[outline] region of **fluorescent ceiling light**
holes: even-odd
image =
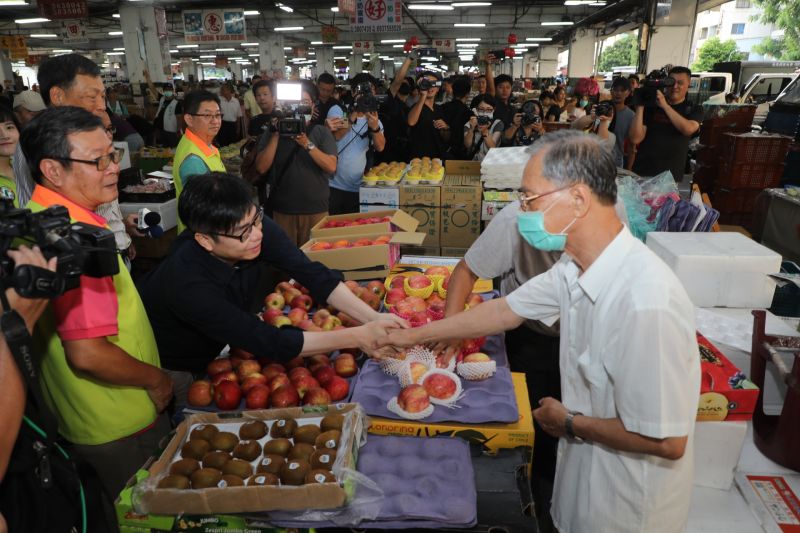
[[[257,53],[253,54],[248,54],[249,57],[259,57],[259,54]]]
[[[292,13],[293,11],[293,9],[289,6],[285,5],[281,3],[277,3],[276,6],[280,9],[286,12]]]
[[[528,37],[527,36],[526,41],[538,41],[547,42],[552,41],[552,38],[548,37]]]
[[[120,19],[118,18],[120,18],[120,14],[118,13],[116,13],[111,16],[114,18]]]
[[[479,46],[479,44],[471,43],[460,43],[456,44],[456,47],[461,48],[475,48]]]
[[[247,10],[243,12],[244,16],[255,16],[260,14],[261,13],[257,10]]]
[[[216,55],[201,55],[200,58],[207,58],[205,59],[212,58],[216,58]]]
[[[45,22],[50,22],[50,19],[46,18],[28,18],[26,19],[16,19],[14,22],[17,24],[42,23]]]
[[[532,47],[538,47],[541,45],[538,43],[529,43],[525,46]]]
[[[112,49],[115,51],[123,51],[126,49],[123,47],[117,47]]]
[[[195,62],[199,62],[199,59],[197,58],[191,58],[191,61]]]
[[[451,4],[454,7],[470,7],[491,6],[491,2],[455,2]]]
[[[423,10],[450,11],[454,10],[454,7],[450,5],[438,4],[406,4],[406,7],[411,10]]]
[[[232,48],[218,48],[214,50],[217,52],[222,52],[233,51],[236,49]]]
[[[336,60],[340,60],[347,59],[347,57],[345,56],[335,56],[334,59]]]
[[[315,52],[307,52],[308,55],[312,56],[316,55]]]
[[[386,60],[393,60],[393,57],[387,56],[379,56],[379,59]]]
[[[246,43],[241,43],[241,46],[258,46],[259,43],[255,42],[250,42]]]
[[[111,56],[124,55],[124,52],[107,52],[106,54],[107,56]]]
[[[179,50],[175,49],[170,49],[169,52],[172,53],[179,53]]]
[[[195,48],[199,48],[199,45],[197,44],[185,44],[181,45],[177,45],[176,48],[181,49]]]
[[[51,52],[55,53],[72,53],[73,50],[69,49],[56,49]]]
[[[481,40],[481,38],[456,38],[456,41],[459,42],[477,42]]]
[[[309,44],[314,45],[321,45],[324,43],[321,41],[313,41]]]
[[[273,28],[273,31],[279,32],[288,31],[300,31],[304,29],[304,27],[302,26],[289,26],[285,27],[277,27]]]
[[[404,44],[395,44],[397,45],[392,45],[392,48],[403,48],[404,46]]]
[[[602,7],[606,5],[606,2],[592,2],[588,4],[589,6],[598,7]]]
[[[437,62],[438,60],[438,58],[434,57],[422,57],[424,58],[420,58],[424,61]]]
[[[339,10],[338,6],[333,6],[335,7],[331,7],[330,10],[335,13],[338,13],[339,11]]]
[[[569,26],[574,25],[574,22],[570,21],[553,21],[551,22],[541,22],[542,27],[543,26]]]
[[[59,36],[56,34],[31,34],[30,37],[35,38],[56,38]]]
[[[337,46],[333,46],[332,48],[336,50],[341,49],[341,50],[348,49],[352,49],[352,46],[346,45],[341,45]]]
[[[484,27],[487,25],[484,23],[454,23],[454,27]]]
[[[238,56],[236,57],[228,57],[229,60],[245,60],[243,56]]]
[[[403,39],[385,39],[380,41],[381,44],[403,43],[407,42]]]
[[[292,47],[283,47],[284,52],[285,51],[289,51],[292,50]]]
[[[108,32],[108,35],[113,36],[118,36],[123,35],[123,32],[121,31],[112,31]]]
[[[0,6],[26,6],[29,4],[23,0],[0,0]]]

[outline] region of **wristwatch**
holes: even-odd
[[[573,422],[574,416],[579,415],[584,415],[580,412],[576,411],[569,411],[564,423],[566,436],[570,439],[576,442],[581,443],[585,442],[584,439],[576,435],[573,428]]]
[[[309,141],[307,144],[306,149],[307,151],[311,151],[312,149],[316,148],[316,146],[313,142]]]
[[[382,131],[382,130],[380,127],[375,129],[369,128],[368,127],[369,131],[370,132],[374,134],[378,133]]]

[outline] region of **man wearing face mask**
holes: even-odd
[[[418,76],[417,86],[420,94],[419,100],[409,112],[407,121],[409,128],[410,158],[426,157],[435,158],[444,158],[446,155],[451,133],[449,125],[444,121],[440,110],[434,106],[435,98],[441,85],[440,75],[430,72],[424,72]]]
[[[685,528],[689,510],[693,472],[693,437],[700,384],[700,372],[694,320],[694,307],[674,273],[623,225],[616,213],[616,165],[594,136],[568,130],[550,133],[534,145],[522,181],[518,230],[527,243],[542,251],[565,251],[553,268],[529,280],[511,294],[419,328],[390,332],[384,343],[386,352],[398,347],[493,334],[519,326],[525,318],[551,325],[560,319],[561,347],[562,401],[544,397],[531,413],[547,433],[560,439],[552,507],[553,525],[563,533],[590,531],[601,533],[681,531]]]

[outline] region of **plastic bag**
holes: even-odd
[[[622,204],[627,220],[627,225],[632,234],[637,238],[644,241],[648,232],[655,230],[656,225],[655,220],[651,221],[649,219],[651,212],[650,206],[645,203],[642,196],[642,189],[640,185],[633,176],[628,175],[617,176],[617,205]]]
[[[659,211],[669,197],[675,202],[679,202],[680,197],[676,183],[670,171],[664,171],[656,176],[649,178],[639,178],[638,182],[641,188],[641,196],[643,200],[651,209],[648,221],[655,222]]]

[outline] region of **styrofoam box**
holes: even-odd
[[[721,422],[696,422],[694,437],[694,485],[726,490],[731,487],[747,433],[747,422],[741,421],[723,421]]]
[[[780,271],[781,256],[773,251],[737,232],[684,233],[680,232],[652,232],[647,234],[646,244],[677,274],[693,303],[698,307],[768,308],[771,304],[777,284],[768,275]]]
[[[162,203],[120,203],[120,209],[124,217],[137,213],[140,209],[145,208],[157,212],[161,215],[161,221],[160,225],[165,232],[177,226],[177,199],[174,198]]]

